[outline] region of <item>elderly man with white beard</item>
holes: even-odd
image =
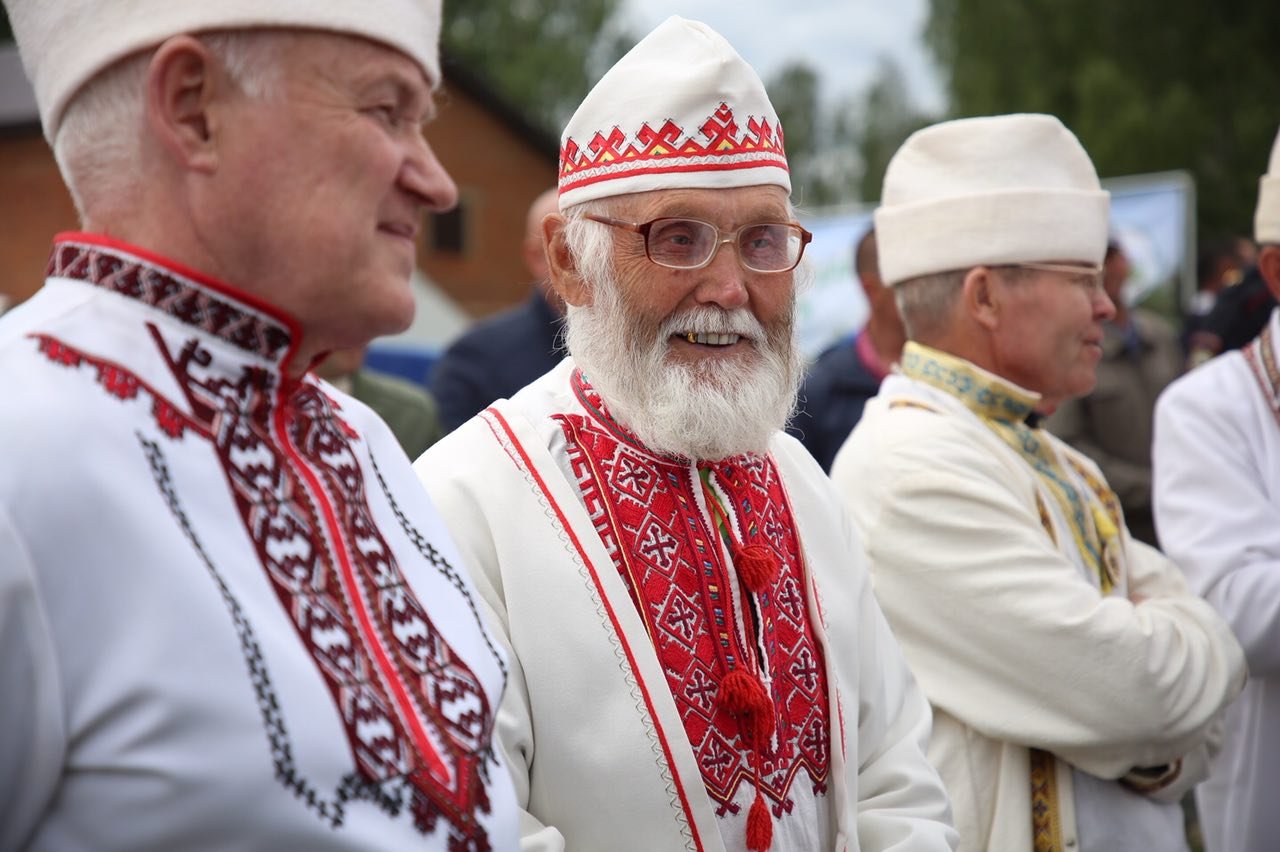
[[[499,719],[499,743],[517,785],[525,849],[695,850],[935,850],[956,844],[945,791],[925,755],[931,718],[873,597],[852,527],[820,468],[798,442],[783,434],[802,370],[792,336],[796,271],[810,235],[795,221],[781,129],[758,76],[717,33],[697,23],[671,17],[600,79],[562,136],[559,212],[543,221],[553,284],[566,301],[569,359],[509,400],[497,402],[425,454],[415,466],[455,537],[513,664]]]

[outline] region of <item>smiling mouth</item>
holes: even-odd
[[[679,335],[689,343],[713,346],[730,346],[743,339],[740,335],[734,334],[710,333],[702,333],[689,331]]]
[[[393,236],[400,237],[412,241],[416,239],[416,229],[411,225],[392,223],[383,223],[380,227],[381,230]]]

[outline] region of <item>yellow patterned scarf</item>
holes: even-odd
[[[901,370],[906,376],[936,388],[959,400],[1008,445],[1027,461],[1041,478],[1066,518],[1075,544],[1086,565],[1093,573],[1104,596],[1111,592],[1119,576],[1116,560],[1120,545],[1121,514],[1118,499],[1103,481],[1068,457],[1060,458],[1037,425],[1028,425],[1038,420],[1034,413],[1039,397],[964,360],[913,342],[908,342],[901,357]],[[1052,528],[1042,513],[1045,529],[1052,535]],[[1089,493],[1082,494],[1077,482],[1083,482]],[[1076,478],[1063,467],[1064,460]]]

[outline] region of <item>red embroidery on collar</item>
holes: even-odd
[[[829,767],[829,712],[825,662],[811,625],[800,549],[787,500],[774,464],[769,458],[739,457],[711,466],[740,542],[768,544],[780,558],[780,568],[770,590],[748,598],[726,558],[713,522],[698,501],[703,487],[693,466],[654,456],[593,416],[566,415],[559,417],[568,445],[569,459],[596,530],[612,558],[653,643],[710,796],[719,803],[718,815],[737,814],[745,801],[738,798],[740,785],[757,786],[748,731],[716,702],[718,687],[730,670],[743,665],[768,685],[775,713],[774,738],[763,750],[763,775],[757,787],[771,800],[773,815],[780,818],[791,809],[790,787],[803,768],[818,795],[825,793]],[[598,396],[581,382],[593,412],[608,418]]]
[[[94,285],[150,306],[186,324],[223,340],[241,349],[272,361],[280,360],[291,342],[291,331],[281,322],[237,301],[213,288],[110,246],[75,242],[67,235],[53,246],[46,276],[76,280]]]

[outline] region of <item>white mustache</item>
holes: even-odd
[[[728,311],[707,306],[691,309],[671,317],[663,322],[659,330],[659,336],[663,341],[674,335],[683,335],[689,332],[736,335],[758,341],[765,340],[765,330],[759,321],[745,307]]]

